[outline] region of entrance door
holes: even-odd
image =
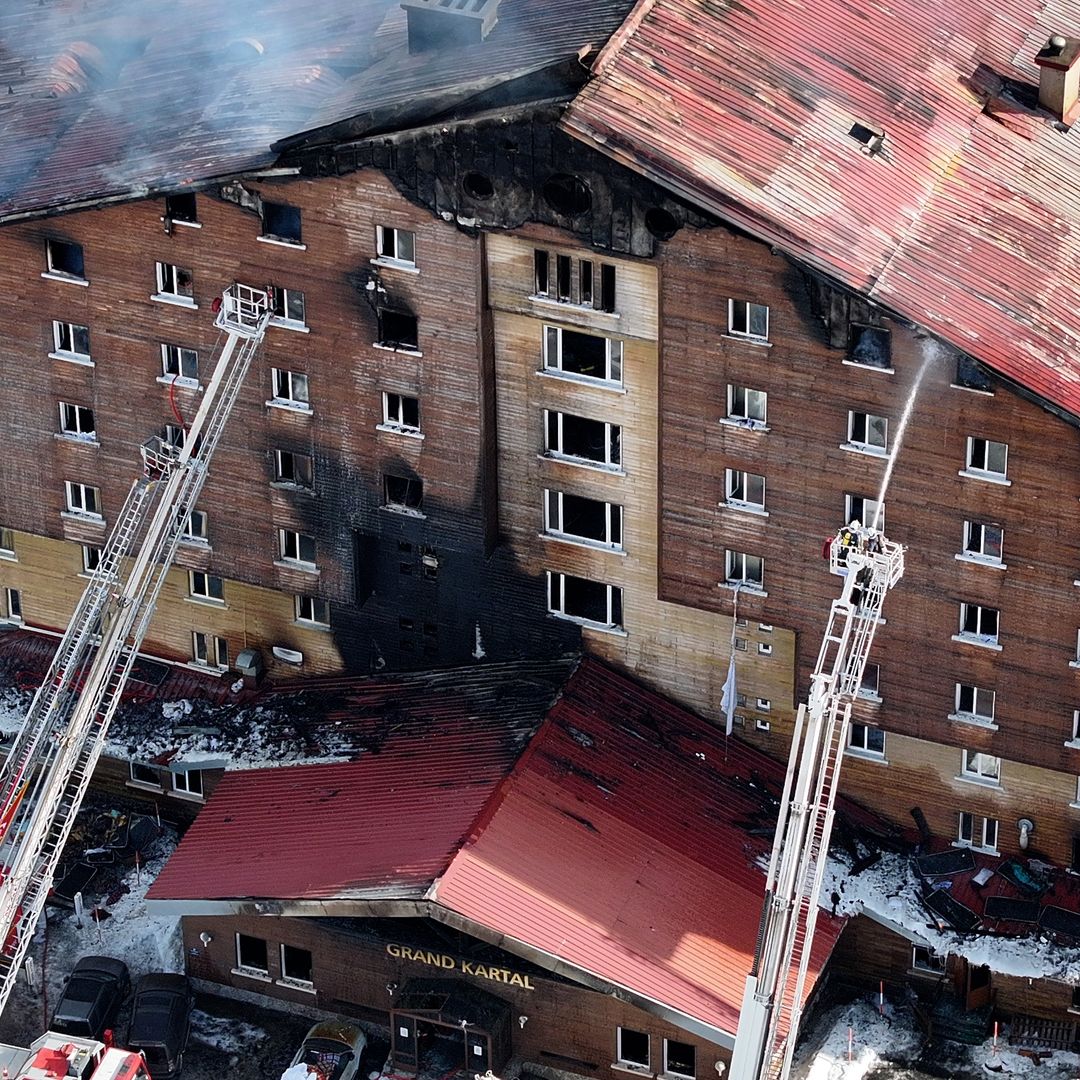
[[[467,1074],[477,1073],[482,1075],[491,1068],[490,1039],[486,1034],[478,1033],[468,1033],[466,1040],[467,1054],[465,1069]]]
[[[414,1018],[395,1012],[392,1016],[392,1059],[395,1067],[403,1069],[413,1073],[417,1072],[418,1064],[417,1025]]]
[[[991,974],[989,966],[975,966],[967,963],[965,1005],[968,1010],[976,1009],[991,1003]]]

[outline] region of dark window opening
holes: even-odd
[[[51,272],[66,275],[77,278],[84,278],[84,263],[83,248],[79,244],[57,240],[48,240],[47,245],[47,269]]]
[[[881,369],[890,369],[892,365],[891,358],[891,334],[887,329],[853,324],[850,328],[850,343],[848,359],[854,364]]]
[[[423,626],[423,634],[428,637],[437,637],[438,633],[438,626],[435,624],[425,622]]]
[[[379,344],[389,348],[401,348],[418,350],[418,321],[416,316],[403,312],[380,307],[378,315],[379,321]]]
[[[561,302],[569,302],[571,298],[571,258],[566,255],[557,255],[556,260],[556,299]]]
[[[542,193],[545,200],[553,210],[562,215],[575,216],[585,212],[591,207],[591,193],[584,181],[577,177],[566,174],[555,174],[543,184]]]
[[[620,461],[621,427],[569,414],[562,414],[552,411],[547,415],[547,451],[603,464],[619,465]]]
[[[956,379],[956,385],[963,387],[992,393],[994,389],[993,381],[989,374],[979,363],[969,356],[962,354],[957,356]]]
[[[579,296],[581,305],[593,305],[593,284],[594,278],[592,261],[582,259],[579,265]]]
[[[265,972],[268,970],[268,959],[267,944],[265,940],[238,933],[237,938],[237,963],[239,967]]]
[[[535,294],[539,296],[547,296],[549,291],[549,257],[547,251],[536,249],[534,253]]]
[[[275,482],[292,484],[301,487],[310,489],[313,485],[313,461],[310,455],[278,450],[275,454]]]
[[[696,1067],[696,1053],[693,1045],[673,1040],[665,1040],[665,1070],[666,1074],[688,1077],[695,1077]]]
[[[616,546],[621,545],[622,511],[621,506],[566,493],[548,491],[548,529],[572,536]]]
[[[262,215],[263,229],[264,236],[297,244],[301,244],[301,212],[298,208],[283,204],[268,202],[264,202]]]
[[[619,1040],[618,1053],[618,1060],[623,1063],[634,1065],[645,1068],[649,1067],[650,1059],[649,1034],[626,1028],[619,1028],[618,1036]]]
[[[609,374],[607,362],[608,356],[608,338],[567,330],[560,330],[561,348],[559,368],[564,371],[599,379],[616,379],[620,377],[614,373]]]
[[[602,624],[622,626],[622,589],[570,575],[563,575],[563,586],[564,590],[563,611],[566,615]]]
[[[310,951],[302,949],[286,944],[281,945],[282,974],[284,978],[307,983],[312,982],[312,955]]]
[[[600,310],[611,313],[615,311],[616,298],[615,287],[615,266],[610,264],[601,264],[601,281]]]
[[[403,575],[411,575],[413,571],[413,567],[410,563],[402,562],[399,565],[399,573]]]
[[[165,217],[170,220],[192,224],[197,223],[196,197],[194,193],[183,193],[166,196],[165,202]]]
[[[1080,836],[1072,837],[1070,869],[1076,872],[1080,873]]]
[[[304,293],[296,290],[271,287],[271,309],[273,317],[301,324],[305,324],[305,298]]]
[[[389,506],[417,510],[421,509],[423,498],[423,484],[421,480],[386,474],[384,478],[384,488],[385,504]]]
[[[377,538],[356,531],[353,537],[354,573],[354,593],[356,604],[361,607],[374,592],[377,572],[379,544]]]

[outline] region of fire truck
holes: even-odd
[[[46,1033],[25,1049],[0,1043],[0,1075],[5,1080],[62,1080],[67,1077],[76,1080],[150,1080],[143,1058],[140,1054],[107,1046],[100,1041]]]

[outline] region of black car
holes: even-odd
[[[100,956],[90,956],[79,959],[67,980],[51,1021],[50,1029],[57,1033],[100,1040],[105,1030],[113,1026],[120,1007],[130,993],[131,981],[127,966],[121,960]]]
[[[159,973],[142,976],[137,985],[129,1028],[127,1047],[143,1054],[151,1077],[155,1080],[172,1080],[180,1071],[189,1037],[194,996],[188,979],[184,975]]]

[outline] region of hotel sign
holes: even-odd
[[[458,958],[451,955],[389,943],[386,947],[386,953],[397,959],[406,960],[449,971],[458,971],[463,974],[482,978],[531,991],[535,989],[528,975],[523,975],[506,968],[482,964]]]

